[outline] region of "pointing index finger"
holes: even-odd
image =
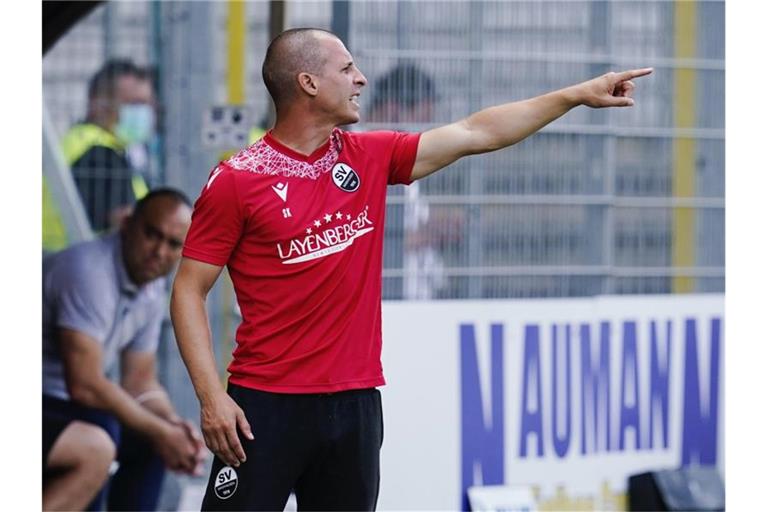
[[[653,68],[643,68],[630,70],[618,73],[618,77],[620,81],[625,81],[630,80],[634,78],[645,76],[650,74],[653,72]]]

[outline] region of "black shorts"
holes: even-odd
[[[156,510],[159,499],[165,472],[163,461],[156,452],[151,440],[129,429],[122,429],[120,424],[114,416],[102,410],[86,407],[74,402],[43,395],[42,407],[43,417],[43,484],[45,485],[47,478],[55,476],[59,470],[46,468],[46,463],[52,446],[67,426],[74,421],[80,421],[100,427],[107,433],[118,448],[117,459],[119,466],[117,473],[112,476],[109,484],[102,488],[89,506],[87,510],[103,510],[108,497],[108,510]]]
[[[54,444],[61,434],[71,422],[71,419],[61,416],[53,414],[46,415],[44,410],[43,415],[42,442],[42,466],[44,473],[45,471],[49,454]]]
[[[258,391],[230,384],[227,391],[243,410],[253,432],[254,440],[250,442],[239,433],[247,460],[237,468],[228,467],[217,456],[214,460],[202,507],[203,510],[283,510],[291,492],[295,493],[299,510],[374,510],[379,493],[379,454],[383,439],[381,396],[377,389],[354,390],[328,394],[280,394]]]
[[[110,415],[102,411],[85,407],[73,402],[64,400],[43,394],[42,401],[42,425],[43,449],[42,458],[44,471],[49,454],[55,442],[68,425],[74,421],[81,421],[94,424],[103,428],[115,442],[119,443],[119,428],[116,420]]]

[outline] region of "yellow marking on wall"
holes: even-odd
[[[674,268],[695,266],[696,258],[696,213],[693,208],[673,208],[672,237],[672,264]],[[693,197],[696,192],[696,139],[676,137],[673,141],[673,170],[672,191],[674,197]],[[696,70],[692,69],[674,68],[674,93],[673,97],[674,123],[675,128],[693,128],[696,123]],[[675,0],[675,59],[688,59],[696,57],[697,2],[692,0]],[[694,291],[694,277],[673,277],[672,286],[673,293],[689,293]]]
[[[231,105],[244,105],[246,97],[246,62],[245,58],[246,42],[246,3],[241,0],[229,0],[227,18],[227,103]],[[227,380],[226,368],[231,360],[234,343],[235,330],[233,321],[235,316],[235,297],[232,282],[228,272],[222,272],[221,290],[219,348],[220,346],[219,360],[222,364],[221,371],[221,377],[225,384]],[[234,152],[230,151],[220,154],[220,160],[225,160]]]
[[[246,31],[246,6],[243,0],[229,0],[228,5],[227,30],[228,38],[227,71],[227,81],[228,103],[238,105],[245,104],[245,53]]]

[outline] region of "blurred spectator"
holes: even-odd
[[[416,124],[433,122],[434,105],[437,99],[432,78],[413,64],[407,63],[399,63],[384,75],[377,79],[374,85],[371,109],[369,113],[369,121],[381,123],[409,123]]]
[[[403,295],[404,299],[427,300],[435,298],[438,291],[445,286],[443,259],[436,247],[440,241],[434,230],[437,223],[430,220],[430,209],[428,203],[420,199],[420,184],[417,180],[405,189],[406,198],[404,223],[405,233]],[[419,124],[432,122],[436,96],[432,78],[413,64],[407,63],[400,63],[378,79],[374,84],[372,104],[367,120],[377,123]]]
[[[158,120],[158,107],[156,95],[155,74],[148,68],[139,68],[138,79],[136,90],[136,97],[142,99],[142,105],[146,104],[151,107],[148,111],[144,106],[140,107],[145,111],[142,115],[150,121],[142,121],[143,126],[137,127],[140,131],[136,135],[127,137],[126,148],[126,155],[135,175],[139,174],[151,186],[158,181],[156,163],[151,160],[157,151],[156,146],[158,141],[156,131]]]
[[[157,502],[166,467],[194,475],[201,470],[204,445],[200,434],[190,422],[179,417],[155,374],[156,353],[167,302],[165,277],[178,262],[191,217],[190,201],[183,194],[171,189],[157,189],[140,200],[132,214],[125,219],[119,231],[88,242],[78,244],[43,260],[43,509],[82,509],[92,500],[92,508],[101,506],[105,492],[102,487],[115,454],[120,465],[109,486],[109,508],[113,510],[153,510]],[[120,385],[108,378],[119,367]]]
[[[73,126],[63,138],[62,147],[65,158],[71,169],[93,229],[98,232],[119,226],[122,219],[128,215],[133,204],[147,193],[147,186],[142,176],[133,169],[126,150],[129,146],[145,143],[150,139],[155,127],[154,99],[150,80],[146,71],[129,60],[110,60],[91,78],[88,88],[88,110],[85,120]]]

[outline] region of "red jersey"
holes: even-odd
[[[265,391],[288,393],[332,392],[384,385],[381,361],[381,281],[386,189],[387,184],[409,183],[420,135],[392,132],[353,133],[335,129],[327,143],[307,157],[279,144],[270,134],[214,168],[195,205],[183,252],[186,257],[219,266],[227,265],[234,285],[243,320],[237,331],[233,360],[228,368],[231,383]]]

